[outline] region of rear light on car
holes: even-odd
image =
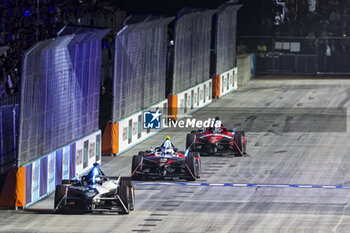
[[[159,163],[162,167],[163,166],[168,163],[166,162],[169,161],[165,158],[161,158],[159,159]]]

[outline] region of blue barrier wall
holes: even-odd
[[[73,34],[64,36],[53,39],[39,42],[25,54],[21,84],[21,100],[18,155],[19,157],[19,165],[25,164],[37,158],[41,155],[49,152],[76,139],[84,136],[98,129],[98,125],[101,61],[101,43],[102,37],[110,30],[106,29],[95,29],[89,28]]]
[[[16,164],[17,152],[18,131],[19,121],[19,104],[14,105],[0,106],[0,174],[4,173],[12,166]]]
[[[101,132],[99,130],[85,137],[79,139],[70,144],[63,146],[52,152],[43,156],[40,158],[24,165],[26,169],[26,175],[25,208],[51,193],[55,190],[56,185],[60,185],[63,179],[73,179],[85,173],[92,167],[95,162],[100,163],[101,161]],[[85,164],[83,164],[83,160],[80,156],[83,152],[85,149],[87,154]]]

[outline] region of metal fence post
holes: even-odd
[[[0,150],[1,156],[1,165],[3,165],[4,161],[4,154],[3,139],[4,141],[3,133],[3,129],[2,114],[2,109],[0,112],[0,134],[1,142],[0,140],[1,152]]]
[[[12,114],[13,112],[13,143],[14,159],[15,157],[17,162],[17,151],[16,147],[17,145],[16,128],[16,105],[13,105]],[[16,163],[16,166],[19,167],[18,163]]]
[[[275,61],[276,57],[274,55],[272,58],[272,74],[274,77],[275,73],[275,67],[276,69],[275,65]],[[272,50],[274,54],[275,52],[275,50],[276,38],[272,37]]]
[[[319,56],[319,51],[318,53],[319,49],[319,40],[317,37],[315,43],[316,43],[315,50],[315,75],[317,75],[319,71],[319,65],[318,67],[320,57]]]

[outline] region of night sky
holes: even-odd
[[[148,14],[168,16],[175,16],[182,8],[187,6],[191,7],[209,9],[215,9],[228,0],[160,0],[104,0],[106,1],[110,1],[116,6],[127,12],[127,14]],[[241,33],[246,34],[246,29],[250,29],[252,31],[257,31],[261,20],[267,13],[268,9],[266,9],[266,6],[272,3],[272,0],[239,0],[238,3],[244,5],[238,12],[238,33],[243,32]]]
[[[177,14],[182,8],[186,6],[190,6],[198,8],[216,8],[228,0],[185,0],[187,1],[181,0],[111,0],[113,4],[121,8],[126,11],[130,14],[153,14],[160,15],[173,16]]]

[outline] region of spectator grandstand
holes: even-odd
[[[123,19],[127,16],[124,12],[112,6],[99,1],[91,0],[47,0],[33,1],[40,4],[35,6],[32,0],[0,0],[0,48],[9,48],[5,51],[2,49],[0,53],[0,98],[12,95],[18,93],[22,59],[24,52],[36,43],[36,42],[56,37],[58,32],[66,25],[81,25],[90,26],[109,27],[113,29],[112,33],[120,29]]]
[[[314,33],[318,37],[330,36],[337,37],[349,35],[350,25],[350,20],[349,15],[350,5],[349,1],[328,0],[288,0],[282,1],[278,0],[274,0],[274,5],[272,10],[274,19],[273,23],[274,25],[274,33],[280,36],[306,36],[311,33]],[[268,13],[263,21],[268,21],[269,15]],[[316,2],[316,7],[313,7],[313,2]]]
[[[242,48],[246,47],[245,50],[258,52],[258,43],[262,43],[268,48],[263,56],[257,63],[258,71],[260,66],[264,72],[298,74],[319,74],[346,75],[350,73],[350,19],[349,15],[350,9],[350,1],[332,0],[282,0],[254,1],[250,2],[242,0],[243,8],[239,12],[240,16],[238,17],[241,23],[238,29],[238,45]],[[260,4],[258,8],[264,10],[258,13],[257,17],[252,17],[247,12],[254,8],[243,5],[249,5]]]

